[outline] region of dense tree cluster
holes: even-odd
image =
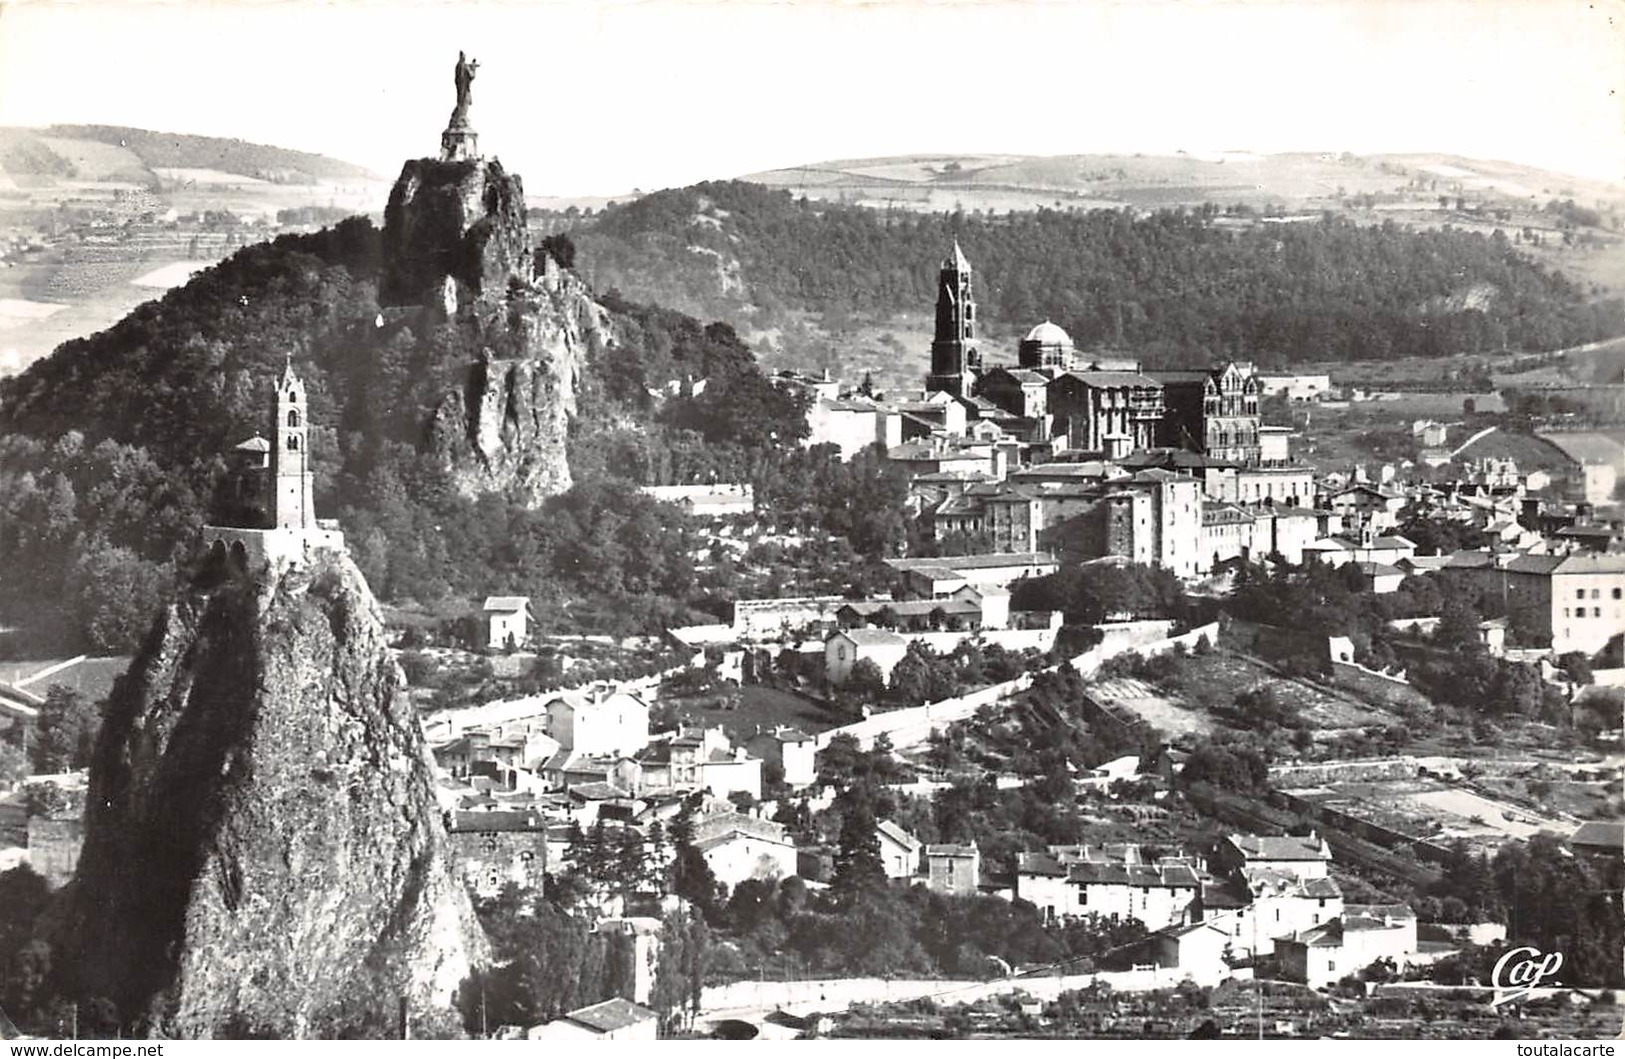
[[[1090,625],[1113,620],[1175,617],[1183,612],[1184,593],[1177,578],[1170,571],[1139,564],[1090,563],[1069,566],[1051,575],[1020,580],[1012,588],[1011,609],[1027,611],[1063,611],[1068,624]]]
[[[795,200],[786,192],[729,181],[660,192],[591,216],[546,215],[544,225],[570,231],[600,280],[643,298],[724,318],[739,318],[746,307],[776,320],[786,310],[808,310],[836,320],[854,313],[918,312],[934,303],[937,264],[952,239],[959,238],[976,269],[983,320],[1015,329],[1049,318],[1064,326],[1083,347],[1127,347],[1167,362],[1204,363],[1222,355],[1275,364],[1308,359],[1383,359],[1523,349],[1548,350],[1615,334],[1625,328],[1625,307],[1617,300],[1589,302],[1582,289],[1519,253],[1510,238],[1449,228],[1423,233],[1332,218],[1297,224],[1261,224],[1240,230],[1215,224],[1216,206],[1136,217],[1126,211],[1035,211],[1002,215],[922,214]],[[1466,291],[1492,289],[1488,306],[1467,309]]]

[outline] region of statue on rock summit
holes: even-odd
[[[452,117],[454,123],[466,119],[468,109],[472,102],[471,93],[472,82],[477,72],[478,60],[470,61],[461,50],[454,74],[457,95],[456,104]]]
[[[461,50],[453,75],[456,89],[456,102],[447,127],[442,136],[441,161],[470,161],[479,159],[478,136],[468,119],[468,111],[472,101],[471,87],[479,65],[476,60],[469,60]]]

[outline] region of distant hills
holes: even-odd
[[[1207,203],[1298,206],[1370,201],[1376,206],[1437,208],[1437,195],[1462,196],[1474,202],[1494,199],[1524,202],[1572,198],[1587,205],[1625,202],[1625,184],[1594,181],[1514,163],[1478,160],[1440,154],[1355,155],[1347,153],[1298,153],[1266,155],[1234,151],[1208,154],[1027,156],[1023,155],[913,155],[828,161],[743,175],[740,179],[824,201],[934,211],[1130,206],[1154,208]]]
[[[924,342],[895,338],[904,323],[927,320],[934,304],[937,267],[956,238],[973,264],[986,352],[1013,348],[1011,337],[1046,319],[1063,326],[1083,349],[1132,352],[1152,363],[1181,367],[1231,357],[1275,365],[1332,360],[1381,360],[1555,349],[1625,333],[1625,303],[1552,269],[1536,250],[1549,244],[1617,246],[1621,237],[1594,208],[1583,225],[1553,209],[1484,207],[1451,193],[1444,223],[1407,225],[1364,217],[1358,208],[1312,210],[1209,203],[1183,210],[1081,209],[998,211],[883,209],[807,198],[735,180],[659,192],[591,215],[538,214],[536,222],[570,234],[595,285],[703,317],[725,319],[752,336],[793,336],[811,323],[829,338],[830,358],[815,357],[820,337],[812,334],[797,349],[778,339],[794,363],[849,374],[896,364],[913,377],[923,370]],[[902,164],[869,168],[901,183]],[[872,341],[875,357],[857,357]]]
[[[314,184],[322,182],[375,181],[383,179],[365,168],[317,154],[238,140],[105,125],[55,125],[43,128],[0,127],[0,168],[17,188],[67,181],[133,183],[155,189],[188,181],[218,182],[221,178],[233,176],[275,184]]]

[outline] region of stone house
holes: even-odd
[[[974,845],[935,844],[926,846],[924,854],[928,887],[934,891],[952,895],[975,895],[979,892],[981,865],[979,848]]]
[[[455,858],[471,891],[481,897],[495,897],[511,882],[527,893],[538,894],[543,890],[547,861],[547,824],[534,809],[479,810],[448,813],[447,828]]]

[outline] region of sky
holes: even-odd
[[[459,48],[480,62],[470,114],[484,153],[524,176],[527,194],[571,196],[646,190],[824,160],[915,153],[1024,154],[1250,151],[1438,152],[1527,163],[1594,179],[1625,181],[1625,0],[775,0],[0,0],[0,125],[98,123],[230,137],[332,155],[393,178],[405,158],[434,155],[454,99],[452,73]]]

